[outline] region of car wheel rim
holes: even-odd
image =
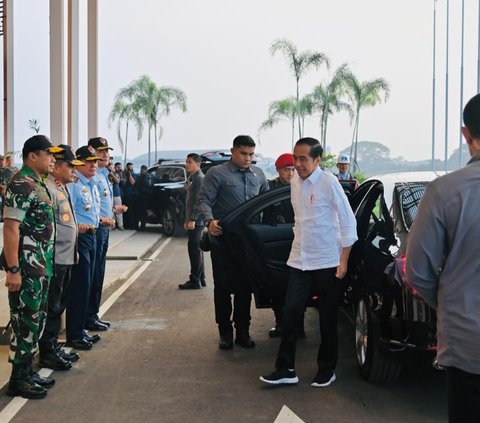
[[[164,225],[164,230],[165,232],[170,233],[173,229],[173,224],[174,226],[173,219],[171,212],[168,209],[165,213],[163,225]]]
[[[368,318],[366,304],[364,300],[360,300],[357,307],[355,327],[356,345],[356,350],[358,363],[362,366],[366,363],[366,359],[368,344]]]

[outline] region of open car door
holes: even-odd
[[[293,210],[287,219],[279,217],[278,210],[282,210],[290,204],[290,187],[286,186],[268,191],[250,200],[228,215],[221,222],[223,234],[217,241],[230,250],[247,277],[253,291],[257,308],[271,307],[273,298],[278,296],[285,298],[288,281],[288,268],[286,264],[290,251],[293,238]]]

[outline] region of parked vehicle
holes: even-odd
[[[154,183],[150,200],[147,209],[147,223],[157,224],[161,224],[165,235],[170,236],[178,235],[182,233],[185,214],[185,206],[187,175],[184,160],[166,160],[160,159],[158,163],[147,170],[154,175]],[[212,167],[230,160],[231,155],[221,152],[208,152],[202,154],[201,170],[205,173]]]
[[[384,175],[367,180],[351,195],[350,202],[357,221],[358,240],[352,248],[342,301],[344,308],[355,318],[355,345],[358,367],[363,378],[369,381],[397,380],[403,364],[408,361],[433,360],[436,349],[436,314],[407,283],[405,276],[405,254],[409,231],[416,214],[419,203],[429,182],[439,175],[433,171]],[[232,250],[243,268],[253,289],[257,308],[271,307],[273,296],[285,295],[288,281],[288,268],[286,264],[293,239],[293,223],[273,223],[264,217],[269,216],[269,210],[290,197],[290,188],[286,186],[263,193],[233,211],[222,220],[223,236],[213,240]],[[316,292],[311,292],[311,305],[315,305]]]

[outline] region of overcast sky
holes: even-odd
[[[391,84],[391,97],[386,103],[361,113],[359,139],[382,142],[390,148],[393,156],[402,156],[412,160],[431,158],[432,42],[433,0],[296,0],[244,0],[240,2],[225,0],[134,0],[99,0],[100,58],[99,134],[107,137],[113,146],[117,147],[115,128],[108,129],[107,118],[117,90],[145,73],[159,85],[175,86],[187,93],[188,113],[174,111],[162,124],[165,132],[159,146],[166,150],[184,149],[229,148],[236,134],[246,133],[258,140],[257,129],[266,116],[269,103],[295,94],[295,83],[283,56],[270,56],[269,47],[276,38],[287,38],[299,48],[321,51],[330,57],[333,69],[346,62],[360,80],[384,77]],[[40,120],[42,132],[49,134],[48,94],[49,90],[48,0],[17,0],[15,4],[16,149],[31,134],[26,121],[34,117]],[[451,18],[449,84],[449,151],[459,146],[460,0],[450,0]],[[437,70],[437,157],[443,158],[445,135],[445,20],[446,0],[438,0]],[[467,0],[465,31],[465,100],[476,94],[478,4]],[[273,157],[290,149],[290,125],[286,122],[261,134],[258,152]],[[349,120],[345,114],[337,114],[330,119],[327,141],[333,153],[348,146],[353,135]],[[301,94],[308,94],[315,85],[329,78],[329,71],[322,69],[310,71],[301,84]],[[305,135],[319,137],[318,116],[307,120]],[[132,132],[129,143],[139,155],[147,150],[146,137],[138,143]],[[82,94],[82,138],[86,138],[85,117],[85,94]],[[82,21],[84,25],[86,1],[82,1]],[[81,57],[87,57],[84,44]],[[81,80],[85,85],[84,73]]]

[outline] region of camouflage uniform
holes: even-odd
[[[0,185],[8,185],[13,176],[16,172],[16,168],[10,167],[2,167],[4,168],[0,168]]]
[[[12,168],[8,167],[3,167],[1,168],[0,169],[0,185],[8,186],[8,185],[14,174],[15,173]],[[1,201],[0,212],[3,216],[3,210],[5,203],[5,196],[2,190],[1,197]]]
[[[9,361],[15,364],[30,363],[38,348],[38,340],[42,333],[46,319],[48,287],[50,279],[53,275],[54,269],[54,255],[55,227],[53,205],[51,196],[45,184],[32,169],[24,165],[19,172],[15,174],[7,190],[5,202],[4,217],[16,220],[20,222],[19,266],[21,270],[22,282],[21,289],[16,292],[9,292],[10,316],[12,328]]]

